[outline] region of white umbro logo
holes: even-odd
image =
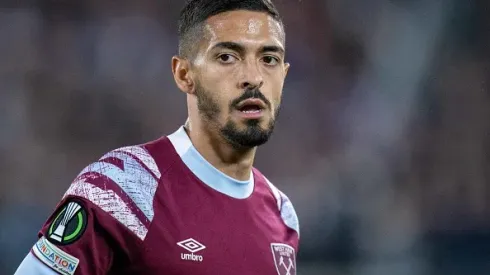
[[[190,238],[188,239],[187,239],[177,243],[180,246],[192,253],[193,253],[197,252],[206,248],[204,245],[195,240],[191,238]]]
[[[191,252],[191,254],[183,253],[181,253],[181,258],[182,260],[193,261],[197,261],[202,262],[203,260],[203,256],[201,255],[197,255],[193,254],[195,253],[202,250],[206,248],[204,245],[195,240],[191,238],[184,240],[177,243],[177,245],[178,245],[183,248],[190,252]]]

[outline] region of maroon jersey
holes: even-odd
[[[238,181],[223,174],[204,159],[193,146],[183,127],[173,134],[142,145],[121,148],[110,152],[84,169],[72,183],[61,201],[40,232],[40,238],[31,251],[36,258],[61,274],[84,275],[128,274],[197,275],[235,274],[246,275],[269,274],[296,275],[296,259],[299,237],[298,219],[290,200],[264,177],[257,169],[253,169],[249,181]]]

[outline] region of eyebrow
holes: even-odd
[[[238,43],[234,42],[219,42],[212,47],[211,50],[220,49],[228,49],[234,51],[235,51],[240,54],[245,54],[246,50],[244,46]],[[261,47],[260,51],[261,53],[268,52],[273,52],[278,53],[284,55],[285,51],[282,47],[274,45],[267,45],[262,47]]]
[[[284,54],[285,52],[285,50],[281,47],[273,45],[269,45],[271,46],[265,46],[261,48],[261,52],[273,52],[281,54]]]

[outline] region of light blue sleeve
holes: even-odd
[[[24,259],[14,274],[15,275],[59,275],[58,273],[48,267],[40,261],[30,252],[29,253]]]

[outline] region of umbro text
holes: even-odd
[[[181,253],[181,259],[184,260],[191,261],[202,262],[203,260],[203,256],[199,255],[191,254]]]

